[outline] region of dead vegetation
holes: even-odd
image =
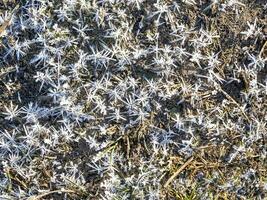
[[[202,199],[265,199],[267,192],[267,147],[266,140],[267,102],[266,31],[267,27],[266,12],[267,8],[264,1],[232,0],[201,1],[195,0],[129,0],[125,1],[113,0],[72,0],[56,1],[35,0],[37,1],[0,1],[0,142],[0,199],[21,199],[30,200],[53,199],[101,199],[105,200],[140,199],[154,200],[159,199],[195,200]]]

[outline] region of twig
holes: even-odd
[[[174,174],[170,177],[164,185],[165,188],[169,186],[168,185],[172,182],[172,180],[180,174],[193,160],[193,157],[192,157],[184,163]]]

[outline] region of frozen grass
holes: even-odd
[[[267,148],[266,144],[267,98],[266,38],[267,28],[266,14],[267,4],[260,0],[70,0],[57,1],[37,0],[35,1],[5,1],[1,4],[0,29],[0,199],[36,200],[41,199],[100,199],[104,200],[143,199],[153,200],[162,199],[267,199]]]

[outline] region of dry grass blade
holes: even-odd
[[[194,158],[192,157],[184,163],[174,174],[170,177],[164,185],[165,188],[169,186],[168,185],[172,182],[172,180],[180,174],[193,160]]]
[[[264,52],[267,45],[267,41],[266,40],[262,48],[261,49],[260,54],[259,52],[259,57],[261,57]],[[264,56],[265,56],[265,55],[264,54]]]
[[[18,3],[14,9],[13,9],[9,15],[8,19],[2,24],[0,26],[0,37],[4,36],[5,34],[6,28],[9,26],[11,21],[14,14],[17,10],[19,8],[19,4]]]
[[[226,92],[220,87],[219,86],[219,90],[225,95],[228,100],[229,100],[237,106],[241,112],[243,116],[244,117],[245,117],[247,121],[250,121],[250,119],[246,114],[242,108],[239,104],[240,103],[238,103]]]
[[[48,192],[38,195],[37,195],[27,198],[27,200],[37,200],[41,199],[41,198],[51,194],[58,193],[76,193],[75,191],[71,190],[59,189],[61,190],[57,190]]]

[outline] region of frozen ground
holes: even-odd
[[[0,2],[0,183],[0,200],[30,200],[53,199],[80,200],[84,199],[97,200],[140,200],[162,200],[267,199],[267,125],[267,69],[266,65],[267,47],[266,39],[267,29],[267,5],[265,0],[61,0],[42,0],[30,1],[6,0]]]

